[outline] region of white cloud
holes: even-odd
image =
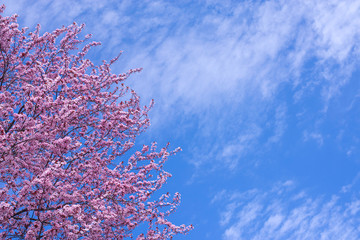
[[[184,6],[157,1],[151,1],[138,4],[125,1],[120,2],[110,0],[99,2],[84,1],[39,1],[30,5],[23,1],[4,1],[8,6],[8,12],[19,12],[25,20],[25,25],[33,26],[40,21],[47,31],[75,20],[87,23],[87,31],[93,33],[95,38],[106,42],[104,57],[116,48],[129,52],[127,67],[143,66],[146,72],[135,85],[149,97],[157,97],[165,107],[172,107],[182,100],[185,104],[184,108],[193,112],[205,107],[222,102],[243,102],[246,96],[257,95],[264,98],[273,97],[279,83],[288,81],[292,75],[302,71],[303,64],[311,57],[317,57],[316,64],[326,80],[326,66],[330,62],[347,65],[353,57],[358,58],[360,17],[360,1],[279,1],[225,2],[207,1],[206,8],[201,2],[183,11]],[[329,85],[323,96],[330,99],[335,90],[343,84],[330,79]]]
[[[314,140],[319,146],[322,146],[324,142],[324,138],[323,138],[322,134],[314,132],[309,132],[305,130],[303,133],[303,138],[305,142],[310,140]]]
[[[325,103],[325,111],[330,100],[341,93],[341,88],[347,84],[359,60],[360,0],[346,0],[341,1],[331,0],[313,1],[309,0],[281,1],[194,1],[190,3],[171,3],[163,1],[116,1],[112,0],[98,1],[83,0],[75,2],[68,0],[50,2],[41,0],[29,5],[26,0],[6,1],[7,13],[18,12],[25,25],[33,26],[40,21],[44,30],[49,31],[74,21],[86,23],[86,32],[93,33],[94,39],[105,43],[98,50],[96,59],[108,59],[115,56],[123,49],[124,53],[115,67],[115,71],[125,71],[130,68],[144,67],[143,73],[132,76],[128,82],[142,97],[146,105],[152,97],[157,101],[152,114],[152,123],[157,127],[176,118],[181,119],[187,116],[195,116],[200,122],[198,129],[204,143],[208,141],[210,132],[219,139],[215,146],[204,145],[198,152],[206,152],[207,156],[192,157],[198,166],[212,158],[223,160],[232,159],[232,163],[225,162],[231,168],[237,166],[241,156],[246,155],[252,144],[257,144],[260,134],[248,141],[240,140],[249,125],[256,125],[261,133],[270,121],[273,135],[268,140],[268,144],[278,144],[287,130],[287,104],[282,100],[276,101],[281,86],[288,86],[296,91],[294,99],[299,102],[307,95],[319,89],[321,93],[320,97]],[[323,139],[319,132],[308,134],[307,139],[314,138],[321,146]],[[274,117],[265,113],[275,111]],[[232,128],[231,136],[225,129]],[[262,114],[268,118],[264,120]]]
[[[269,142],[277,142],[279,141],[286,130],[287,126],[286,119],[286,112],[287,110],[285,105],[281,105],[276,108],[275,117],[274,130],[273,137],[272,135],[269,139]]]
[[[353,49],[359,37],[360,17],[359,18],[360,5],[360,1],[338,1],[332,0],[330,1],[319,1],[314,3],[314,7],[311,13],[314,20],[313,25],[319,36],[317,40],[317,44],[320,48],[318,50],[318,54],[325,59],[334,58],[340,62],[344,61],[348,56],[353,54],[352,51],[358,54],[359,49]]]
[[[217,156],[217,160],[221,162],[224,165],[231,170],[233,170],[237,167],[238,161],[249,151],[253,149],[251,149],[258,137],[261,133],[261,129],[260,128],[256,126],[252,126],[248,131],[241,135],[234,141],[231,143],[226,144],[219,152]]]
[[[236,193],[222,192],[222,198],[213,201],[213,205],[219,201],[227,206],[221,212],[220,226],[224,229],[223,236],[223,240],[258,239],[322,239],[327,240],[336,239],[359,239],[360,235],[360,230],[359,226],[360,222],[360,198],[359,194],[353,191],[353,196],[349,200],[342,192],[329,198],[324,197],[311,197],[303,191],[298,192],[291,181],[291,184],[279,184],[269,191],[265,192],[257,189],[241,193]]]

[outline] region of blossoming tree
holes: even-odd
[[[91,47],[100,44],[93,42],[86,45],[80,50],[76,50],[90,35],[79,41],[79,35],[83,27],[75,24],[40,35],[38,26],[34,32],[27,33],[26,29],[19,29],[16,20],[16,16],[6,17],[0,15],[0,239],[11,239],[169,239],[176,234],[188,232],[193,226],[176,226],[167,220],[167,216],[174,211],[180,200],[179,193],[170,198],[168,193],[156,199],[153,193],[161,188],[170,174],[163,170],[163,164],[168,157],[179,150],[169,151],[167,147],[157,150],[155,142],[150,146],[145,146],[124,161],[125,155],[134,144],[135,138],[150,124],[147,115],[150,107],[140,107],[139,97],[124,84],[124,80],[131,74],[141,70],[137,69],[118,75],[110,73],[110,66],[117,58],[97,66],[84,57]],[[2,5],[0,13],[5,9]]]

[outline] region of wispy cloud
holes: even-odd
[[[112,0],[98,1],[83,0],[79,1],[37,1],[32,4],[25,4],[25,0],[4,1],[8,8],[8,12],[18,12],[24,25],[33,26],[37,23],[41,23],[44,30],[48,31],[73,21],[86,23],[86,31],[94,34],[94,39],[107,43],[97,50],[97,59],[107,59],[116,55],[123,49],[125,54],[114,67],[116,72],[125,71],[130,68],[143,67],[143,72],[130,79],[129,84],[143,97],[145,105],[152,97],[157,101],[152,113],[152,122],[155,128],[160,128],[167,122],[177,119],[180,129],[184,128],[183,122],[190,116],[197,121],[197,142],[201,137],[203,144],[197,152],[201,152],[202,157],[190,157],[197,167],[210,159],[217,159],[227,162],[233,154],[233,162],[225,165],[233,168],[237,165],[241,156],[245,156],[249,148],[256,149],[250,144],[258,144],[263,134],[253,134],[251,140],[241,140],[249,128],[256,125],[261,133],[272,127],[272,135],[263,141],[268,144],[280,143],[287,130],[288,104],[299,103],[309,95],[313,95],[317,101],[322,101],[325,112],[332,99],[340,94],[342,87],[347,84],[359,61],[360,1],[347,0],[297,1],[198,1],[170,3],[163,1],[116,1]],[[278,97],[283,86],[293,90],[294,96],[286,101]],[[314,138],[321,142],[321,132],[317,136],[309,134],[306,139]],[[210,142],[209,132],[220,141]],[[190,147],[195,148],[198,143],[189,141]]]
[[[320,133],[304,131],[303,133],[303,137],[304,141],[314,140],[319,146],[322,146],[324,142],[324,138],[323,137]]]
[[[223,191],[220,198],[218,195],[213,204],[217,204],[218,200],[227,205],[220,213],[220,219],[219,224],[224,228],[223,239],[235,240],[246,239],[345,239],[359,239],[360,235],[360,228],[358,227],[360,222],[360,199],[358,193],[353,191],[351,197],[341,193],[328,197],[323,196],[313,197],[309,196],[305,191],[299,191],[291,180],[283,183],[278,184],[269,191],[264,191],[256,189],[241,193],[234,193]]]
[[[272,143],[277,142],[279,141],[286,130],[287,126],[286,119],[286,110],[287,110],[285,105],[281,105],[276,108],[275,115],[274,119],[275,121],[273,128],[274,128],[274,132],[272,136],[269,138],[269,142]]]
[[[70,23],[74,20],[87,23],[87,31],[94,33],[95,39],[106,40],[105,56],[116,47],[119,51],[130,46],[127,67],[136,66],[143,66],[146,72],[135,85],[147,90],[145,95],[160,97],[161,101],[169,107],[180,101],[186,102],[184,107],[196,112],[203,107],[225,101],[244,101],[245,96],[257,95],[264,98],[273,96],[279,83],[290,80],[295,73],[301,74],[303,66],[309,58],[315,57],[314,68],[323,79],[329,81],[329,85],[324,92],[324,97],[328,98],[333,95],[337,86],[341,86],[345,80],[335,82],[327,72],[329,63],[345,66],[358,58],[359,54],[358,46],[360,21],[360,1],[265,1],[247,1],[243,2],[227,1],[221,3],[214,1],[194,2],[192,8],[186,9],[186,4],[172,4],[162,1],[146,1],[141,4],[128,1],[106,1],[98,2],[83,0],[78,2],[68,1],[38,1],[30,6],[9,1],[5,1],[10,12],[20,11],[25,25],[33,26],[39,22],[47,29]],[[85,17],[93,14],[94,18]],[[18,6],[27,6],[19,9]]]

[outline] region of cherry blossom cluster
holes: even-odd
[[[175,210],[180,200],[180,195],[176,193],[173,198],[167,193],[156,199],[154,193],[159,190],[171,175],[163,170],[163,165],[168,157],[180,150],[169,151],[167,146],[157,151],[156,143],[146,146],[129,157],[129,151],[134,145],[136,137],[149,126],[148,112],[152,105],[141,107],[139,96],[125,85],[124,81],[132,74],[142,69],[133,69],[124,74],[112,74],[110,68],[117,58],[97,66],[85,57],[90,48],[100,44],[96,42],[84,43],[91,36],[79,37],[84,26],[75,24],[41,35],[39,24],[33,33],[18,27],[16,15],[8,17],[0,15],[0,239],[170,239],[177,234],[187,233],[193,226],[177,226],[166,219]],[[135,233],[139,227],[145,230],[141,233]],[[1,6],[1,15],[5,7]]]

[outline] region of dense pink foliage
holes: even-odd
[[[155,143],[150,146],[145,146],[124,161],[125,154],[134,144],[135,138],[150,124],[147,115],[149,107],[140,107],[138,96],[124,85],[124,81],[131,73],[140,71],[140,69],[131,70],[125,74],[115,75],[110,72],[110,66],[116,59],[97,67],[85,57],[87,50],[99,43],[89,43],[81,51],[76,49],[84,40],[78,40],[78,36],[83,26],[72,25],[58,29],[51,33],[39,34],[39,26],[34,32],[26,33],[25,29],[17,29],[16,16],[8,17],[0,16],[0,239],[124,239],[128,238],[145,239],[169,239],[176,234],[188,232],[193,226],[176,226],[166,219],[169,214],[174,211],[180,199],[179,194],[172,198],[167,194],[155,199],[152,193],[160,189],[170,175],[162,169],[166,158],[177,151],[169,152],[166,147],[157,152]]]

